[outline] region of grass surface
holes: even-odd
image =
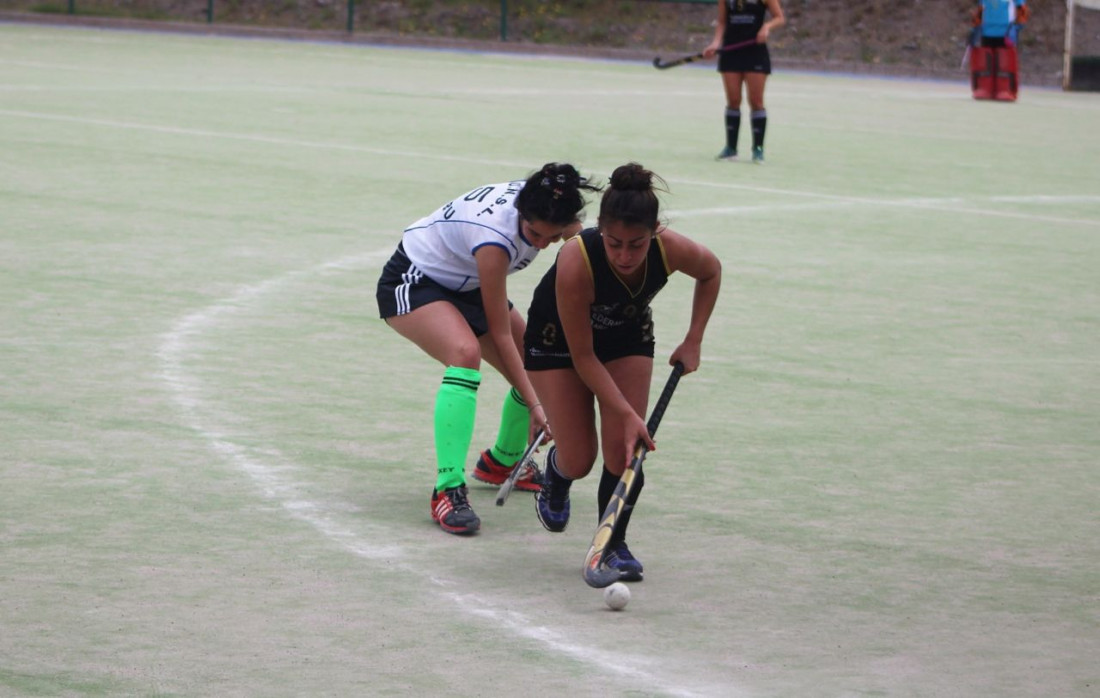
[[[711,70],[654,71],[649,65],[0,25],[0,445],[0,693],[16,695],[461,695],[788,696],[1097,696],[1100,679],[1100,435],[1100,152],[1098,96],[1026,89],[1015,105],[973,102],[965,85],[777,73],[769,83],[768,165],[713,163],[723,133],[720,85]],[[542,531],[526,494],[494,507],[495,490],[471,486],[484,531],[470,540],[443,535],[427,516],[434,471],[430,413],[441,370],[376,319],[373,284],[405,225],[476,184],[521,178],[547,160],[568,160],[604,180],[616,165],[636,159],[667,178],[670,225],[712,247],[724,261],[724,291],[705,341],[703,370],[684,379],[665,418],[630,539],[648,574],[623,613],[609,612],[578,572],[596,522],[594,477],[574,487],[574,522],[561,536]],[[685,331],[691,284],[675,277],[656,303],[659,390],[665,358]],[[473,452],[492,441],[506,384],[486,369]],[[522,309],[553,254],[510,280],[510,295]]]

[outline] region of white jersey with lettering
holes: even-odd
[[[475,251],[486,245],[495,245],[506,251],[510,260],[508,274],[513,273],[529,266],[540,250],[529,244],[520,233],[520,214],[513,203],[526,182],[522,180],[479,187],[453,200],[406,228],[403,234],[402,245],[406,255],[415,266],[436,283],[455,291],[469,291],[480,287]]]

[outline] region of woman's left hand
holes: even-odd
[[[528,443],[532,442],[541,429],[544,433],[541,441],[542,445],[554,439],[544,409],[540,403],[537,403],[529,409],[530,423],[529,428]]]
[[[690,342],[684,342],[675,349],[669,359],[669,365],[673,366],[678,362],[683,364],[684,368],[683,374],[687,375],[697,370],[701,362],[701,349],[698,344]]]

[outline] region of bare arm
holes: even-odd
[[[535,391],[523,367],[522,359],[511,330],[511,312],[508,306],[506,279],[510,259],[504,250],[494,245],[484,245],[475,252],[482,298],[488,324],[488,335],[501,361],[500,369],[505,379],[519,392],[529,408],[531,419],[531,434],[536,433],[540,429],[548,429],[546,415],[540,404]]]
[[[785,17],[779,0],[765,0],[766,6],[771,16],[769,20],[764,23],[758,33],[757,38],[758,43],[766,43],[771,30],[779,27],[785,25]]]
[[[684,364],[686,374],[697,370],[701,362],[701,346],[705,330],[717,301],[721,283],[721,263],[709,249],[669,229],[664,229],[660,234],[671,269],[685,274],[696,280],[688,330],[683,340],[672,353],[668,364],[673,365],[678,361]]]
[[[728,6],[726,0],[718,0],[718,16],[714,35],[710,44],[704,48],[703,55],[709,58],[716,54],[717,50],[721,47],[725,28],[727,23],[728,11]]]

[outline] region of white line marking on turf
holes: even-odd
[[[1038,221],[1042,222],[1077,225],[1100,226],[1100,220],[1081,218],[1065,218],[1007,211],[994,208],[983,209],[954,205],[973,200],[961,199],[957,197],[941,198],[924,197],[900,199],[895,198],[881,199],[848,195],[801,191],[730,183],[668,178],[668,181],[692,186],[741,190],[783,196],[797,196],[824,200],[840,205],[846,204],[868,206],[878,206],[923,209],[954,213],[968,213],[976,215]],[[1043,196],[1042,203],[1060,203],[1064,201],[1075,203],[1083,201],[1090,202],[1097,198],[1090,195],[1074,195],[1061,196]],[[1041,203],[1034,195],[1019,198],[1000,196],[995,199],[991,197],[985,200],[1001,202]],[[776,211],[783,211],[787,205],[775,206]]]
[[[345,144],[271,137],[258,134],[230,133],[188,128],[143,124],[128,122],[32,112],[22,112],[7,110],[0,110],[1,116],[25,117],[131,130],[137,130],[168,134],[253,142],[267,144],[374,154],[378,155],[453,161],[465,163],[500,165],[504,164],[511,167],[527,167],[516,163],[503,163],[497,160],[481,159],[464,156],[448,156],[433,152],[406,151]]]
[[[528,164],[459,155],[451,156],[433,152],[406,151],[330,142],[309,141],[252,134],[214,131],[193,128],[165,126],[74,116],[0,109],[0,116],[58,121],[133,130],[141,130],[172,135],[194,136],[308,148],[365,153],[406,158],[415,158],[509,167],[525,172]],[[1100,220],[1080,218],[1064,218],[1006,211],[993,208],[986,209],[952,205],[964,201],[956,197],[938,198],[881,199],[747,185],[724,182],[692,180],[669,177],[666,181],[690,186],[749,191],[787,197],[793,196],[834,202],[840,204],[912,208],[1063,224],[1100,226]],[[1061,198],[1050,196],[1039,199],[1034,195],[1026,197],[1028,203],[1058,203]],[[1093,200],[1090,195],[1067,194],[1066,199],[1076,202]],[[1012,197],[998,197],[998,202],[1013,201]]]
[[[301,87],[290,87],[235,84],[228,83],[221,85],[214,85],[198,87],[181,87],[166,85],[135,84],[131,85],[114,85],[109,88],[73,86],[20,85],[0,84],[0,91],[7,93],[59,93],[70,94],[81,93],[104,94],[121,94],[132,93],[147,94],[155,92],[163,92],[171,94],[240,94],[244,93],[261,94],[301,94],[316,93],[316,89]]]
[[[1013,203],[1033,203],[1046,204],[1053,203],[1057,204],[1070,203],[1100,203],[1100,196],[1094,195],[1025,195],[1013,196],[1001,195],[988,197],[991,201]]]
[[[543,626],[532,626],[521,614],[511,611],[503,611],[492,608],[492,604],[468,594],[453,594],[453,598],[457,605],[470,608],[472,613],[490,620],[493,627],[505,627],[516,634],[543,644],[582,663],[592,662],[591,648],[582,647],[571,642],[560,633]],[[620,675],[627,680],[646,675],[652,667],[649,659],[620,652],[599,652],[599,662],[603,667]],[[690,696],[694,693],[680,687],[666,686],[665,690],[671,695]],[[743,695],[739,691],[727,685],[714,695],[732,696]],[[658,686],[648,685],[650,691]]]
[[[267,296],[282,290],[297,280],[329,272],[355,270],[382,262],[392,252],[388,250],[345,258],[243,287],[206,307],[179,318],[163,336],[157,352],[161,368],[159,376],[179,408],[186,426],[195,431],[214,451],[247,475],[267,498],[279,504],[288,515],[314,528],[324,537],[365,560],[386,560],[388,570],[399,569],[427,580],[441,589],[440,595],[455,602],[454,607],[489,622],[493,628],[504,628],[517,636],[538,643],[550,651],[616,676],[623,682],[637,686],[638,691],[655,691],[672,696],[729,695],[739,693],[727,684],[686,689],[687,679],[653,674],[657,658],[610,651],[574,642],[565,633],[538,623],[518,612],[498,610],[493,599],[447,591],[456,584],[401,559],[406,556],[400,545],[380,545],[373,542],[393,536],[361,533],[365,527],[378,531],[385,528],[356,520],[354,526],[340,521],[336,506],[304,496],[305,485],[294,478],[300,467],[271,449],[257,451],[232,442],[221,422],[230,416],[223,414],[201,380],[186,369],[187,360],[199,353],[203,335],[222,325],[232,326],[237,314],[250,310]]]

